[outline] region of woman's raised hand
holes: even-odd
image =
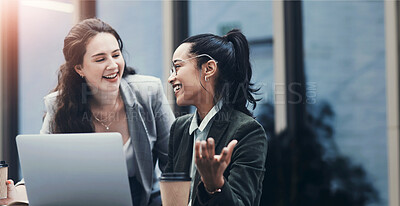
[[[223,148],[220,155],[215,155],[215,144],[213,138],[208,138],[207,141],[196,141],[195,148],[195,162],[198,170],[201,176],[201,179],[205,186],[206,190],[211,192],[222,187],[224,185],[224,181],[223,174],[225,170],[231,161],[231,157],[233,150],[237,143],[237,140],[232,140],[228,145],[228,146]]]

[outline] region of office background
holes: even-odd
[[[309,201],[323,203],[319,198],[331,199],[341,203],[348,203],[352,205],[391,206],[399,205],[399,182],[398,63],[399,16],[398,1],[197,1],[154,1],[104,0],[90,1],[68,0],[39,1],[27,0],[1,0],[1,75],[1,118],[2,158],[15,163],[10,175],[15,179],[19,177],[14,139],[16,134],[39,133],[44,113],[43,97],[56,86],[58,68],[64,62],[62,52],[63,40],[69,30],[79,19],[95,16],[110,24],[119,32],[124,43],[126,64],[136,68],[138,73],[159,77],[163,82],[171,106],[177,114],[193,111],[193,108],[180,108],[175,105],[171,90],[166,81],[173,51],[186,36],[202,33],[211,33],[223,35],[232,28],[240,28],[249,40],[253,70],[253,81],[260,90],[261,101],[253,113],[270,135],[269,156],[271,165],[267,165],[266,183],[274,187],[263,189],[281,197],[268,201],[269,196],[264,196],[263,202],[275,205],[311,205],[299,196],[311,197]],[[284,143],[296,139],[294,147]],[[304,128],[310,129],[312,134],[304,132]],[[316,150],[310,157],[305,153]],[[320,182],[312,182],[319,178]]]

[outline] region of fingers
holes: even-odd
[[[15,188],[15,186],[13,180],[10,179],[6,181],[7,188],[8,194],[11,194]]]
[[[8,180],[6,180],[5,183],[7,185],[12,184],[14,182],[10,179]]]
[[[228,161],[229,163],[234,149],[238,142],[237,140],[232,140],[228,145],[228,151],[227,155]]]
[[[6,205],[12,202],[13,200],[13,195],[15,192],[15,188],[13,180],[9,179],[11,180],[6,180],[7,190],[7,198],[1,199],[0,200],[0,205]]]
[[[14,189],[15,188],[13,180],[10,179],[6,181],[7,189],[10,190]]]
[[[207,142],[203,140],[202,142],[201,140],[201,157],[205,159],[209,159],[209,157],[207,149]]]
[[[207,141],[196,141],[195,146],[195,160],[196,162],[201,159],[206,160],[212,160],[214,159],[215,151],[215,146],[214,139],[212,138],[208,138]]]
[[[232,140],[228,145],[227,147],[224,147],[221,153],[221,156],[220,161],[225,161],[229,163],[231,158],[231,156],[233,152],[233,150],[236,145],[238,141],[236,140]]]
[[[234,139],[235,140],[233,140],[229,143],[227,147],[230,152],[232,152],[234,148],[238,142],[238,141]]]
[[[201,143],[200,141],[196,141],[195,146],[195,161],[197,164],[198,159],[199,161],[201,157],[200,152],[200,147]]]
[[[201,159],[204,160],[214,160],[215,152],[215,143],[214,139],[210,137],[206,140],[208,141],[196,141],[195,146],[195,152],[196,162]],[[238,141],[236,140],[232,140],[228,145],[227,147],[224,147],[219,156],[219,158],[217,157],[219,161],[226,161],[230,162],[230,160],[233,150],[236,145]]]
[[[224,147],[221,152],[219,160],[219,162],[222,162],[227,160],[227,157],[228,151],[227,147]]]
[[[210,160],[213,160],[214,158],[215,152],[215,148],[214,139],[210,137],[210,138],[207,139],[207,144],[208,156]]]

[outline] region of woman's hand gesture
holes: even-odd
[[[212,192],[220,188],[224,185],[224,181],[223,174],[225,170],[231,161],[231,157],[233,150],[237,143],[237,140],[232,140],[228,145],[228,146],[223,148],[220,155],[215,155],[215,144],[213,138],[208,138],[207,141],[196,141],[195,148],[195,162],[198,170],[201,176],[201,179],[207,191]]]

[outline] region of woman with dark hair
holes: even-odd
[[[173,66],[168,81],[173,87],[178,106],[193,105],[197,108],[195,113],[177,118],[171,127],[168,160],[166,172],[184,172],[190,174],[192,182],[189,205],[253,205],[258,206],[260,201],[267,150],[267,137],[261,125],[252,117],[252,113],[247,108],[249,103],[256,107],[256,100],[253,95],[257,90],[250,81],[252,76],[252,70],[249,58],[249,50],[248,43],[244,35],[238,30],[233,30],[222,37],[211,34],[202,34],[187,38],[175,51],[173,57]]]
[[[44,98],[47,111],[40,133],[79,133],[102,132],[118,132],[122,135],[132,196],[134,205],[162,205],[158,192],[153,190],[153,185],[157,183],[154,171],[157,160],[162,172],[167,164],[168,139],[170,126],[175,119],[163,91],[160,80],[154,77],[138,75],[131,69],[126,67],[122,54],[123,50],[123,43],[117,32],[109,25],[98,19],[87,19],[74,26],[65,38],[63,51],[66,62],[60,67],[58,80],[58,84],[52,93]],[[9,195],[8,199],[0,200],[0,204],[7,204],[15,199],[26,194],[23,180],[14,187],[13,181],[8,180]]]

